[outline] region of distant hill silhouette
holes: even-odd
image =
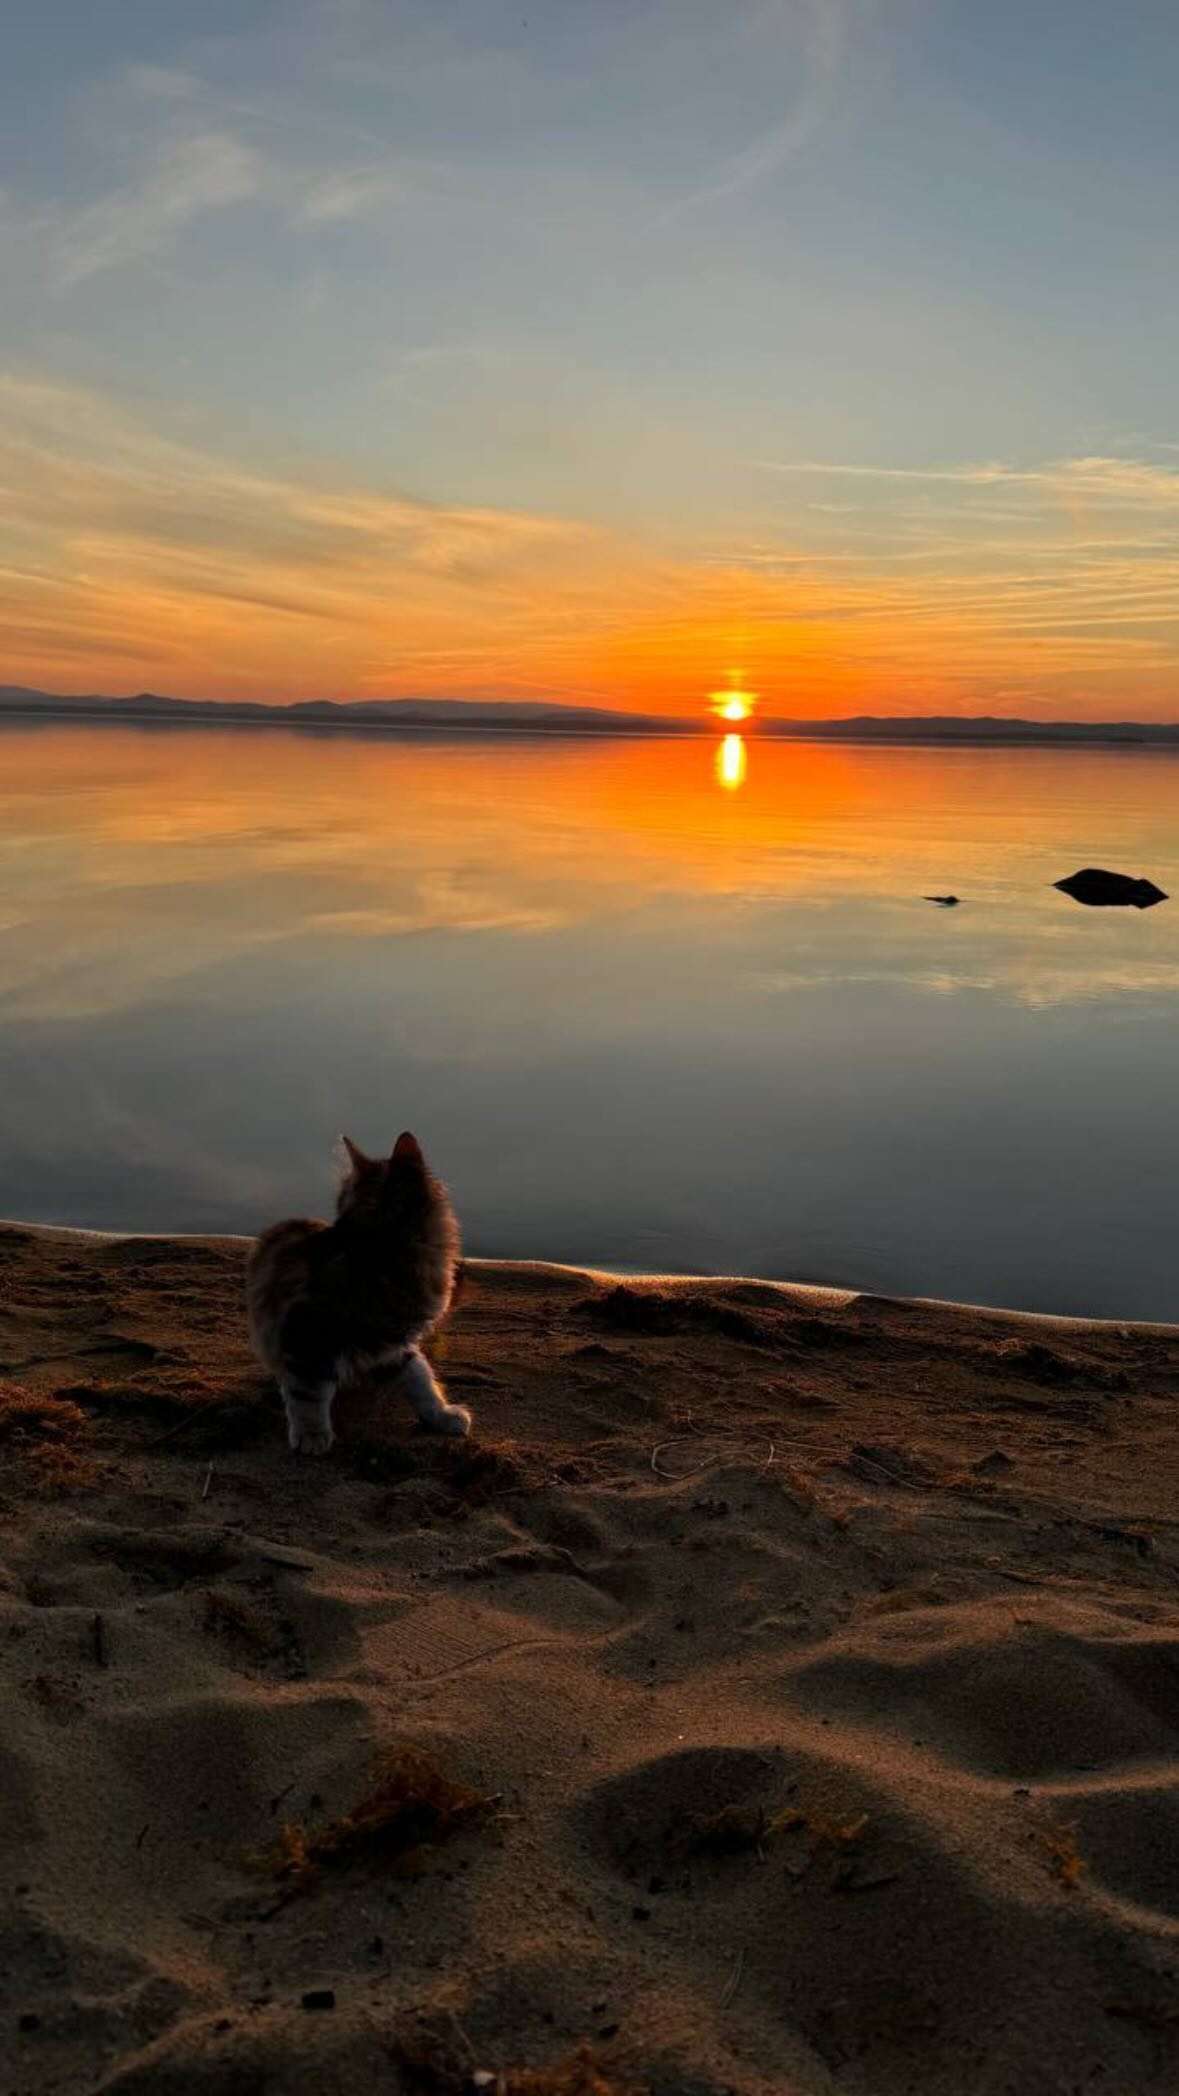
[[[125,696],[97,694],[53,694],[22,687],[0,685],[0,714],[76,716],[130,720],[187,720],[232,725],[339,727],[440,728],[470,731],[581,732],[672,732],[689,726],[656,716],[617,713],[607,709],[532,702],[486,702],[458,699],[414,699],[359,701],[316,700],[269,706],[258,702],[185,699],[149,692]]]
[[[256,702],[183,699],[144,691],[135,695],[55,694],[15,685],[0,686],[0,719],[73,718],[135,722],[379,730],[406,733],[627,735],[699,735],[725,732],[724,724],[705,718],[679,718],[542,702],[508,702],[426,698],[362,701],[314,700],[272,706]],[[758,737],[873,743],[1016,744],[1140,744],[1179,748],[1179,723],[1039,721],[999,716],[865,716],[840,719],[803,720],[759,717],[747,730]]]

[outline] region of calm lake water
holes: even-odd
[[[895,749],[721,742],[398,742],[299,733],[57,726],[0,729],[0,1214],[107,1228],[249,1231],[287,1211],[324,1211],[340,1130],[375,1148],[412,1125],[455,1191],[471,1251],[639,1268],[747,1272],[1094,1315],[1179,1317],[1179,758],[1148,751]],[[1084,910],[1049,884],[1092,863],[1150,876],[1178,899],[1147,912]],[[951,890],[962,906],[941,911],[921,897]]]

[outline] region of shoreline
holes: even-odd
[[[720,1274],[605,1267],[535,1259],[497,1259],[464,1254],[463,1268],[490,1279],[515,1274],[684,1293],[702,1290],[763,1290],[797,1308],[820,1304],[842,1309],[856,1303],[894,1308],[960,1313],[987,1319],[1086,1331],[1122,1333],[1141,1332],[1174,1337],[1179,1344],[1179,1321],[1091,1317],[978,1303],[965,1299],[895,1295],[828,1284],[785,1281],[752,1274]],[[47,1224],[0,1216],[0,1232],[17,1231],[31,1236],[114,1244],[141,1242],[248,1247],[256,1240],[248,1233],[115,1231],[72,1225]]]

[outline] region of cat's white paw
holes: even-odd
[[[298,1455],[318,1457],[326,1455],[333,1446],[334,1436],[330,1427],[314,1428],[292,1426],[289,1435],[291,1450]]]
[[[447,1405],[438,1416],[436,1423],[436,1430],[447,1435],[455,1437],[466,1437],[470,1433],[473,1422],[473,1416],[467,1408],[457,1405]]]

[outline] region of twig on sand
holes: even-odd
[[[186,1430],[199,1419],[206,1418],[213,1407],[193,1405],[179,1421],[160,1434],[151,1438],[144,1446],[151,1449],[170,1441]]]
[[[104,1617],[97,1611],[92,1618],[91,1631],[95,1663],[102,1669],[108,1666]]]
[[[715,1455],[684,1470],[667,1469],[658,1459],[665,1451],[683,1445],[688,1437],[678,1436],[653,1447],[650,1458],[651,1469],[658,1475],[673,1481],[681,1481],[724,1466],[728,1463],[740,1461],[748,1451],[744,1445],[731,1455]],[[764,1437],[767,1453],[761,1466],[762,1470],[768,1470],[775,1458],[776,1446],[773,1439]],[[692,1433],[698,1438],[706,1438],[693,1428]],[[728,1440],[719,1435],[717,1439]]]
[[[180,1420],[142,1445],[148,1449],[155,1448],[172,1440],[199,1422],[207,1422],[212,1417],[241,1404],[241,1399],[234,1392],[224,1396],[189,1404]]]
[[[743,1977],[746,1953],[743,1946],[738,1952],[733,1970],[726,1985],[721,1998],[721,2008],[728,2009],[735,1997]]]
[[[247,1934],[253,1922],[235,1921],[222,1917],[209,1916],[201,1912],[194,1911],[181,1914],[180,1919],[189,1926],[212,1934],[216,1934],[227,1931],[237,1934]],[[271,1911],[277,1911],[277,1907],[273,1907]]]
[[[211,1460],[208,1465],[203,1488],[200,1496],[202,1501],[206,1500],[208,1497],[214,1473],[214,1465]]]

